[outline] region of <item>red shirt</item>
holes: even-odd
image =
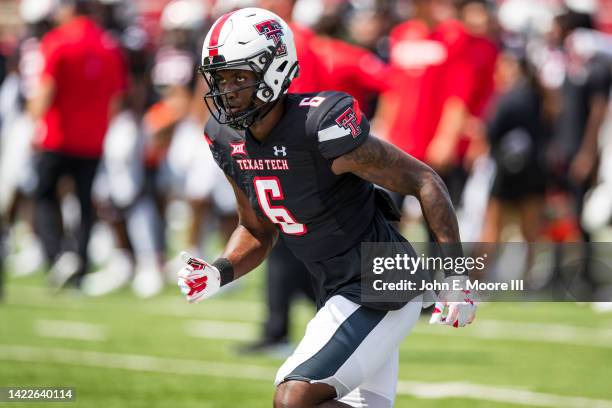
[[[49,32],[43,39],[41,44],[45,62],[42,76],[52,78],[55,84],[55,94],[50,107],[43,117],[43,127],[40,137],[40,147],[45,150],[56,151],[77,156],[94,158],[101,157],[104,137],[109,123],[109,103],[113,97],[126,88],[127,76],[120,51],[114,40],[103,32],[91,19],[79,17],[72,21]]]
[[[494,73],[499,50],[496,44],[492,41],[486,38],[473,36],[471,43],[471,50],[473,57],[473,61],[476,62],[476,76],[479,80],[476,87],[473,102],[473,114],[479,117],[483,117],[486,111],[488,105],[494,92]]]
[[[494,73],[499,50],[495,43],[488,39],[483,37],[471,36],[469,45],[471,57],[470,60],[475,64],[473,68],[475,81],[472,95],[468,98],[469,100],[468,107],[470,114],[481,119],[484,119],[489,110],[489,105],[495,90],[494,77]],[[468,150],[470,142],[475,135],[464,134],[459,141],[457,148],[459,158],[463,158]]]
[[[430,31],[426,24],[419,20],[410,20],[395,27],[390,34],[391,64],[391,80],[392,88],[383,94],[383,98],[393,110],[393,116],[390,118],[388,138],[390,142],[405,151],[412,152],[411,137],[412,128],[415,118],[418,101],[421,90],[423,76],[428,66],[438,62],[445,57],[445,51],[440,43],[429,39]]]
[[[418,159],[423,160],[428,146],[435,135],[441,116],[444,104],[451,97],[457,97],[466,104],[471,113],[475,112],[477,103],[476,92],[480,80],[477,76],[478,71],[471,46],[472,37],[466,32],[462,24],[456,21],[448,21],[438,25],[428,37],[429,40],[436,42],[441,46],[438,58],[427,65],[420,80],[419,92],[414,111],[414,119],[407,138],[405,142],[406,150]]]
[[[289,90],[292,93],[303,93],[318,92],[324,90],[322,80],[326,74],[325,70],[318,56],[313,52],[311,43],[316,36],[314,32],[307,28],[297,24],[291,23],[290,27],[293,33],[299,65],[299,76],[293,80]]]
[[[325,66],[327,74],[323,78],[324,89],[345,92],[354,97],[367,115],[367,108],[373,96],[387,90],[389,86],[388,78],[389,72],[389,67],[373,54],[367,50],[336,39],[317,37],[312,41],[313,49]]]

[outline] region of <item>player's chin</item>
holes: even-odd
[[[234,103],[228,103],[226,107],[226,113],[232,116],[239,116],[247,112],[252,106],[251,99],[242,99],[238,100],[231,101]]]
[[[233,116],[238,116],[246,110],[246,108],[242,107],[229,107],[227,110],[228,115]]]

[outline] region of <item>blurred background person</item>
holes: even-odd
[[[585,197],[584,209],[581,216],[582,226],[593,236],[597,236],[612,220],[612,196],[610,188],[612,179],[612,106],[608,102],[608,112],[602,124],[598,140],[599,166],[597,170],[596,184],[591,188]],[[581,49],[584,54],[592,56],[597,53],[599,59],[608,60],[612,65],[612,34],[591,30],[577,30],[572,41],[575,47]]]
[[[207,11],[199,1],[177,0],[167,3],[162,10],[159,23],[161,30],[160,41],[154,53],[150,74],[154,104],[149,107],[144,117],[143,128],[145,136],[145,183],[144,194],[136,210],[143,213],[135,215],[136,219],[149,220],[149,226],[141,230],[141,234],[148,233],[145,242],[153,243],[152,248],[148,247],[144,252],[150,252],[148,258],[137,271],[132,287],[140,296],[149,297],[158,294],[164,286],[163,267],[166,260],[167,244],[167,226],[166,211],[171,200],[181,190],[174,187],[178,172],[184,177],[184,168],[178,169],[170,159],[169,152],[173,146],[181,143],[185,144],[185,138],[179,137],[177,142],[176,133],[184,122],[190,112],[193,91],[196,83],[195,70],[197,63],[197,37],[198,31],[205,21]],[[193,148],[199,146],[194,144],[187,131],[187,153],[191,153]],[[198,135],[201,143],[201,131],[197,131]]]
[[[430,21],[434,21],[431,38],[443,47],[445,56],[442,62],[431,64],[424,73],[422,86],[417,105],[416,116],[412,130],[415,142],[415,155],[419,156],[442,176],[446,183],[453,202],[458,205],[467,175],[467,170],[463,165],[467,144],[464,131],[469,118],[479,116],[492,90],[491,84],[496,51],[482,52],[485,37],[481,35],[474,37],[463,22],[456,19],[461,11],[466,17],[470,11],[464,7],[472,7],[478,1],[461,2],[457,8],[449,1],[429,0],[428,8]],[[488,18],[484,10],[480,10],[483,19]]]
[[[481,241],[486,242],[496,242],[500,240],[504,221],[514,210],[518,210],[522,235],[527,242],[536,242],[541,235],[544,198],[547,181],[546,176],[545,157],[554,117],[545,104],[547,100],[534,68],[520,49],[516,50],[509,48],[504,51],[498,60],[496,72],[496,86],[500,96],[496,102],[495,111],[487,126],[487,136],[496,170]]]
[[[461,0],[458,7],[459,19],[464,25],[470,36],[470,46],[476,66],[476,76],[478,80],[478,84],[475,88],[469,116],[462,132],[464,146],[459,148],[465,150],[462,163],[463,167],[471,171],[474,160],[486,152],[486,143],[483,129],[486,118],[490,112],[495,89],[494,77],[499,51],[499,30],[493,12],[492,6],[485,1],[475,0]]]
[[[312,41],[313,49],[326,70],[326,74],[321,82],[321,89],[346,92],[354,97],[365,114],[370,117],[374,112],[379,94],[389,89],[389,68],[379,57],[369,50],[339,38],[335,37],[339,25],[330,26],[320,22],[316,27],[318,35]],[[347,22],[358,16],[362,18],[371,17],[375,22],[379,12],[374,8],[362,8],[350,11],[337,17],[342,27],[346,27]],[[382,30],[374,34],[368,33],[361,35],[361,27],[351,26],[353,35],[365,41],[370,36],[381,36]],[[374,31],[381,30],[382,26],[369,27],[364,24],[363,29],[369,29]],[[337,12],[344,11],[340,7]],[[347,27],[347,33],[351,31]],[[374,46],[371,42],[369,45]]]
[[[560,17],[560,42],[566,58],[565,73],[561,89],[561,110],[553,138],[555,166],[556,175],[567,175],[566,186],[574,196],[577,214],[581,214],[586,191],[592,186],[599,158],[598,142],[603,123],[606,117],[612,80],[610,59],[580,42],[580,36],[576,34],[579,29],[592,31],[594,27],[591,15],[570,10]],[[588,231],[582,231],[584,241],[589,241]]]
[[[10,61],[11,69],[9,75],[0,87],[0,193],[0,214],[7,228],[7,266],[15,275],[24,276],[37,271],[44,264],[44,256],[41,244],[34,232],[33,217],[33,203],[32,198],[37,179],[35,172],[32,147],[36,125],[26,110],[26,106],[33,98],[39,85],[44,62],[40,46],[41,39],[53,26],[52,18],[57,4],[54,0],[42,1],[26,0],[20,4],[20,16],[26,24],[25,31],[19,42],[17,51]]]
[[[128,228],[132,223],[128,222],[143,188],[144,168],[144,137],[141,127],[141,119],[147,103],[150,81],[148,73],[151,57],[150,39],[138,22],[135,7],[125,0],[100,0],[96,16],[107,34],[111,35],[120,46],[123,54],[126,58],[130,80],[118,113],[110,122],[104,141],[103,153],[93,185],[93,197],[94,205],[99,222],[92,231],[92,238],[89,250],[100,269],[85,276],[82,283],[82,291],[89,296],[101,296],[127,285],[135,274],[135,268],[142,256],[136,256],[134,248],[140,248],[143,241],[137,231],[147,230],[144,226]]]
[[[495,106],[495,112],[487,125],[486,135],[490,148],[490,155],[495,166],[489,201],[486,210],[480,242],[489,243],[512,241],[514,237],[502,236],[503,229],[518,218],[522,239],[528,243],[538,242],[542,239],[545,197],[547,182],[545,158],[554,119],[545,90],[539,82],[536,70],[525,57],[524,51],[508,48],[503,52],[498,60],[496,71],[496,86],[499,96]],[[534,261],[534,248],[528,244],[525,262],[522,266],[529,284],[533,284],[534,277],[529,274]],[[495,246],[483,246],[491,262]]]
[[[581,277],[591,290],[595,289],[596,279],[593,275],[593,248],[589,231],[580,222],[584,207],[584,201],[587,191],[592,188],[596,179],[596,172],[599,161],[599,139],[604,121],[608,112],[609,99],[612,81],[612,65],[609,58],[586,44],[580,34],[581,29],[586,36],[595,29],[591,13],[568,10],[557,19],[559,25],[558,40],[565,59],[565,67],[563,80],[560,90],[561,111],[554,130],[552,148],[550,156],[552,170],[557,182],[556,186],[568,192],[572,200],[570,208],[578,225],[582,241],[586,243],[583,247]]]
[[[460,205],[465,184],[474,158],[485,151],[482,124],[492,92],[493,74],[497,51],[496,39],[490,10],[485,1],[414,0],[407,20],[394,27],[390,34],[391,89],[382,95],[374,120],[375,132],[403,150],[433,167],[443,177],[455,206]],[[404,221],[420,216],[420,209],[410,205],[410,200],[404,205],[404,198],[395,196],[398,205],[406,207]],[[467,156],[470,144],[474,150]]]
[[[56,13],[58,27],[45,35],[42,41],[44,65],[38,92],[31,102],[29,110],[34,119],[42,122],[37,139],[38,154],[36,165],[38,180],[35,196],[36,207],[35,216],[37,233],[42,241],[48,262],[53,264],[50,275],[50,283],[55,286],[63,286],[70,278],[78,287],[89,266],[87,249],[94,218],[91,199],[92,184],[103,149],[103,142],[110,118],[117,112],[119,98],[126,87],[127,79],[124,63],[117,44],[88,16],[91,10],[91,2],[83,0],[61,2]],[[76,233],[76,248],[70,248],[64,236],[57,188],[62,176],[68,176],[72,179],[79,204],[80,218]]]

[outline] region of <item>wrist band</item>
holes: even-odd
[[[224,258],[219,258],[211,264],[218,269],[220,273],[221,285],[222,286],[226,285],[234,280],[234,272],[233,267],[231,263],[228,259]]]

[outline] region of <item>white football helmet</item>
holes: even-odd
[[[221,16],[213,25],[204,41],[200,71],[207,82],[210,90],[204,98],[213,117],[221,124],[227,124],[238,129],[246,129],[269,112],[281,95],[286,92],[299,70],[293,34],[286,22],[272,12],[258,8],[244,8]],[[241,112],[231,113],[226,110],[226,96],[228,92],[222,93],[214,80],[214,72],[222,69],[241,69],[250,70],[256,74],[258,81],[247,86],[255,88],[251,107]],[[264,103],[254,103],[258,99]]]

